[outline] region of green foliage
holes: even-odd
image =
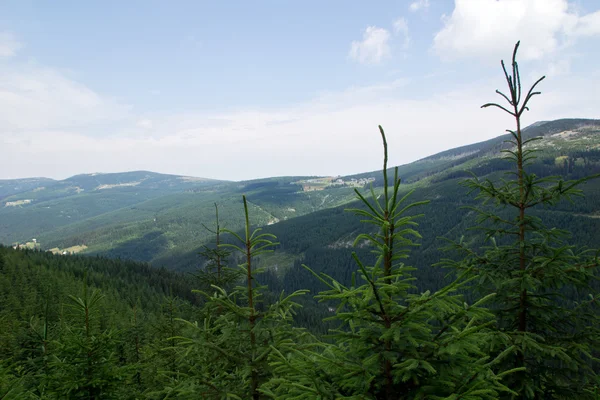
[[[570,180],[552,176],[541,178],[528,170],[537,152],[531,145],[540,138],[524,138],[521,127],[521,115],[527,110],[531,98],[540,93],[534,90],[544,77],[535,82],[523,98],[519,68],[516,59],[518,42],[513,53],[511,73],[502,64],[509,91],[508,95],[497,91],[508,104],[507,108],[493,102],[482,107],[498,107],[515,118],[516,130],[511,130],[510,148],[505,150],[505,160],[513,165],[506,178],[499,180],[472,178],[464,183],[482,203],[482,207],[469,207],[478,215],[477,224],[474,228],[483,235],[482,245],[478,250],[464,239],[449,246],[458,250],[465,256],[459,262],[446,260],[446,264],[461,270],[466,270],[477,279],[474,289],[481,293],[498,292],[493,308],[496,315],[498,335],[508,341],[493,341],[491,353],[504,352],[507,347],[513,349],[498,368],[518,367],[524,370],[507,377],[506,384],[520,394],[512,398],[535,399],[596,398],[595,389],[598,383],[596,358],[600,338],[597,293],[591,285],[598,263],[597,255],[589,251],[578,249],[564,242],[568,232],[547,226],[535,213],[535,209],[554,206],[564,199],[571,200],[582,194],[580,186],[592,177]]]
[[[352,198],[351,188],[339,188],[328,192],[304,193],[301,186],[291,183],[303,177],[270,178],[265,180],[241,182],[206,181],[147,172],[130,172],[117,174],[81,175],[61,181],[54,181],[45,186],[41,183],[31,190],[7,197],[2,201],[33,200],[30,204],[12,207],[0,207],[0,243],[26,242],[35,237],[45,250],[56,247],[61,249],[84,244],[88,254],[98,254],[144,261],[190,271],[196,269],[198,245],[211,239],[209,232],[201,229],[203,223],[212,219],[211,205],[218,202],[222,211],[223,224],[233,230],[242,229],[244,221],[239,205],[240,191],[246,192],[253,200],[248,205],[258,225],[263,225],[346,203]],[[22,183],[23,191],[30,187]],[[130,187],[118,185],[136,184]]]
[[[160,304],[168,304],[170,291],[193,302],[195,298],[184,276],[136,263],[97,258],[56,256],[34,251],[18,251],[0,247],[0,255],[3,265],[0,269],[0,349],[2,390],[10,386],[16,398],[89,398],[89,393],[100,398],[133,398],[154,385],[156,367],[170,363],[169,355],[161,350],[166,345],[162,340],[181,332],[162,329],[168,316],[173,320],[190,316],[190,302],[178,299],[171,315]]]
[[[220,244],[220,248],[230,248],[239,252],[243,258],[243,263],[238,266],[245,277],[245,286],[237,286],[230,291],[216,285],[205,291],[196,291],[207,299],[202,312],[203,318],[202,322],[183,321],[186,327],[186,334],[177,338],[180,357],[180,376],[171,380],[172,384],[167,392],[180,398],[195,398],[199,392],[204,398],[213,398],[258,399],[262,398],[262,386],[274,376],[269,361],[269,357],[272,351],[281,348],[283,344],[289,345],[297,335],[290,323],[296,303],[292,299],[304,291],[299,291],[287,296],[282,293],[277,300],[269,304],[264,304],[262,293],[263,288],[255,284],[255,278],[262,270],[253,266],[255,257],[272,251],[275,235],[260,233],[261,229],[251,230],[247,199],[243,196],[245,227],[243,235],[230,230],[217,228],[218,233],[223,232],[231,234],[240,244],[228,243]]]
[[[84,281],[83,297],[68,296],[71,301],[68,305],[72,322],[65,324],[64,333],[59,340],[49,363],[49,374],[47,384],[48,389],[58,398],[73,399],[102,399],[119,398],[118,393],[119,387],[125,376],[125,370],[117,364],[117,360],[115,352],[116,344],[116,333],[110,330],[101,330],[99,316],[99,308],[103,297],[98,290],[93,290],[90,294]]]
[[[464,399],[495,399],[501,391],[510,392],[501,382],[501,374],[495,375],[490,368],[504,357],[490,359],[482,349],[489,338],[488,328],[492,315],[481,305],[494,296],[489,296],[472,305],[466,305],[458,291],[468,282],[460,279],[438,292],[416,293],[411,272],[415,270],[400,261],[408,257],[409,248],[416,245],[410,237],[421,237],[414,228],[420,215],[405,215],[410,210],[428,203],[424,201],[406,204],[410,192],[399,198],[400,179],[396,168],[390,193],[387,175],[387,144],[384,132],[380,126],[384,147],[384,185],[381,200],[372,189],[370,201],[357,190],[356,194],[366,208],[348,210],[362,217],[364,223],[376,225],[377,233],[357,235],[354,245],[368,243],[377,257],[372,265],[365,265],[354,252],[353,256],[359,268],[357,273],[364,283],[346,286],[326,275],[313,274],[330,288],[317,296],[320,300],[338,303],[334,319],[342,323],[333,336],[334,344],[313,344],[314,350],[290,352],[292,357],[276,352],[275,364],[287,379],[278,379],[273,398],[425,399],[459,398]]]
[[[215,218],[216,226],[214,230],[205,226],[206,230],[215,235],[215,241],[214,248],[204,245],[202,250],[199,254],[207,260],[203,268],[200,268],[195,274],[201,289],[204,290],[210,289],[213,285],[228,289],[240,277],[240,271],[227,266],[228,259],[231,253],[227,248],[221,245],[221,233],[222,231],[219,220],[218,206],[215,202]]]
[[[33,399],[34,397],[25,389],[24,384],[25,378],[23,369],[11,364],[5,360],[1,360],[0,363],[0,399],[5,400]]]

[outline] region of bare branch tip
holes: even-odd
[[[513,63],[516,63],[516,57],[517,53],[520,43],[520,41],[517,41],[517,43],[515,45],[513,53]]]

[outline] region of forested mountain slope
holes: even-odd
[[[562,119],[553,121],[543,121],[537,122],[523,129],[523,134],[526,139],[536,137],[543,138],[538,142],[533,143],[533,147],[543,150],[543,164],[547,165],[560,164],[566,158],[572,161],[577,158],[581,158],[580,163],[594,163],[598,161],[597,153],[600,149],[600,120],[580,119]],[[485,174],[495,170],[506,168],[508,164],[496,162],[502,157],[501,151],[511,147],[506,141],[511,137],[508,133],[489,140],[448,150],[399,167],[399,173],[405,183],[413,182],[437,175],[435,181],[449,177],[451,173],[462,173],[467,169],[472,170],[477,167],[473,172],[479,172]],[[357,178],[374,175],[370,172],[351,176]],[[559,168],[548,168],[556,173],[565,172]],[[586,157],[578,157],[578,152],[586,152]]]
[[[181,328],[175,325],[175,318],[191,318],[197,309],[198,299],[191,291],[195,284],[189,277],[135,262],[76,256],[66,257],[30,250],[15,250],[0,246],[0,399],[79,398],[84,393],[110,389],[122,394],[119,398],[134,398],[137,389],[134,384],[151,378],[152,369],[144,372],[136,366],[143,360],[152,360],[156,369],[169,360],[161,358],[161,350],[169,337],[179,333]],[[87,373],[96,375],[93,383],[81,384]],[[125,376],[136,377],[128,386],[119,387]]]
[[[52,185],[57,181],[47,178],[25,178],[23,179],[10,179],[0,180],[0,201],[6,197],[23,192],[34,190],[45,185]]]
[[[347,184],[342,185],[322,184],[324,190],[311,190],[321,184],[310,177],[281,177],[242,182],[227,182],[142,172],[80,175],[61,181],[35,179],[1,184],[6,195],[0,208],[0,242],[8,244],[36,239],[43,249],[75,249],[84,253],[146,261],[172,269],[191,270],[203,263],[197,255],[199,247],[212,239],[204,225],[211,226],[214,216],[214,202],[220,205],[223,226],[235,230],[242,228],[241,195],[246,193],[255,224],[278,234],[281,252],[274,260],[280,274],[302,259],[310,260],[314,252],[332,254],[350,244],[358,226],[341,211],[356,199],[350,182],[370,179],[376,190],[381,188],[381,171],[339,178]],[[426,264],[438,257],[439,236],[453,237],[459,233],[469,214],[460,207],[473,201],[457,183],[471,172],[481,177],[498,177],[511,166],[503,160],[501,150],[508,149],[507,134],[487,141],[453,149],[398,167],[404,184],[401,190],[416,189],[415,198],[431,200],[421,221],[424,238],[421,247],[414,253],[415,261]],[[557,175],[576,178],[600,171],[600,120],[565,119],[535,123],[524,130],[525,138],[542,137],[530,145],[540,150],[530,170],[540,176]],[[586,185],[587,197],[572,204],[563,204],[547,215],[560,227],[568,228],[574,232],[573,242],[592,245],[599,242],[594,234],[580,234],[584,229],[588,232],[597,232],[600,197],[595,181]]]
[[[350,186],[340,186],[332,190],[304,191],[301,183],[312,177],[282,177],[240,182],[228,182],[142,172],[133,173],[81,175],[5,197],[0,208],[0,244],[27,243],[35,238],[42,249],[73,250],[154,262],[165,265],[181,253],[195,248],[207,238],[208,232],[202,225],[211,223],[214,213],[214,203],[218,202],[223,210],[224,224],[233,229],[239,229],[243,221],[240,209],[242,192],[251,196],[251,206],[259,224],[265,225],[346,203],[355,197]]]
[[[78,175],[61,181],[43,180],[38,179],[26,185],[21,179],[17,184],[4,184],[8,194],[8,188],[13,192],[2,200],[0,211],[0,242],[6,243],[27,241],[41,236],[58,228],[66,226],[143,202],[166,194],[219,184],[220,182],[206,179],[159,174],[142,171],[111,174],[92,174]]]
[[[399,167],[399,175],[407,184],[402,185],[401,191],[415,190],[412,197],[415,201],[427,199],[431,203],[420,210],[424,215],[419,221],[419,230],[423,236],[418,247],[413,250],[411,257],[413,265],[426,268],[428,272],[423,272],[425,281],[438,279],[444,272],[437,269],[429,270],[430,265],[439,261],[442,254],[438,249],[445,244],[440,238],[456,239],[465,234],[465,228],[473,225],[475,215],[464,207],[477,203],[460,183],[472,173],[482,178],[498,179],[511,170],[511,164],[503,159],[500,151],[509,148],[506,144],[507,135],[488,141],[447,151],[410,164]],[[280,271],[287,271],[293,264],[295,273],[306,274],[300,267],[301,262],[307,263],[319,271],[323,270],[342,279],[348,265],[352,263],[348,250],[362,225],[346,213],[343,209],[354,206],[350,203],[339,207],[316,212],[266,227],[266,231],[276,234],[279,239],[278,256],[270,261],[275,263]],[[542,139],[533,143],[539,151],[530,169],[539,176],[559,175],[572,180],[600,172],[600,120],[570,119],[537,123],[524,130],[527,137],[541,137]],[[583,186],[585,197],[574,198],[572,204],[565,200],[551,210],[540,208],[535,211],[549,224],[572,232],[571,242],[576,245],[594,247],[600,246],[600,180],[592,180]],[[196,249],[171,260],[171,266],[177,269],[194,269],[199,263]],[[372,172],[347,178],[376,177],[374,184],[376,190],[380,190],[381,172]],[[300,279],[293,274],[288,279],[295,280]]]

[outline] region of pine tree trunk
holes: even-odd
[[[250,311],[249,321],[251,350],[252,364],[255,355],[256,339],[254,330],[255,324],[255,313],[253,301],[252,278],[251,253],[251,246],[250,239],[247,235],[246,249],[247,267],[247,278],[248,300]],[[258,374],[254,365],[252,365],[251,378],[251,391],[253,400],[258,400],[260,397],[258,390]]]
[[[517,113],[516,119],[517,127],[517,143],[518,147],[517,151],[518,171],[518,181],[520,197],[519,206],[519,245],[520,249],[519,254],[519,268],[522,274],[524,274],[526,266],[525,243],[525,211],[526,205],[524,181],[523,174],[524,176],[523,158],[522,137],[520,117]],[[520,296],[520,300],[518,328],[520,332],[527,332],[527,289],[522,289]],[[515,106],[515,112],[518,113],[518,111]]]
[[[385,237],[385,241],[387,248],[387,250],[384,255],[384,277],[390,277],[392,270],[393,244],[393,230],[394,228],[393,221],[390,221],[390,217],[388,208],[387,195],[386,197],[386,209],[384,215],[386,220],[389,224],[386,228]],[[392,400],[393,392],[393,385],[392,366],[390,361],[386,359],[385,361],[384,370],[386,382],[386,399]],[[385,326],[387,330],[391,329],[391,321],[386,311],[384,318]],[[391,350],[391,343],[389,339],[385,339],[385,349],[387,353]]]
[[[220,228],[219,221],[218,208],[217,203],[215,203],[216,217],[216,252],[217,274],[217,278],[220,285],[221,283],[221,274],[222,266],[221,253],[219,252],[220,240]]]

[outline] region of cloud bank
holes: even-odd
[[[580,37],[600,34],[600,11],[585,15],[580,15],[572,10],[567,0],[455,0],[455,7],[451,15],[442,17],[444,27],[435,36],[433,46],[436,53],[444,59],[473,58],[485,58],[489,60],[495,60],[500,56],[518,40],[522,41],[521,60],[538,60],[557,52]]]
[[[479,105],[496,99],[494,91],[503,84],[498,62],[500,58],[508,59],[516,37],[522,38],[523,71],[536,72],[529,80],[546,73],[550,75],[540,88],[544,95],[535,98],[523,123],[569,117],[600,118],[597,106],[600,102],[600,67],[594,67],[583,54],[579,61],[590,64],[584,77],[573,76],[570,59],[553,59],[558,50],[581,39],[600,34],[599,12],[580,15],[563,0],[483,0],[473,1],[457,0],[452,14],[446,17],[431,46],[440,57],[456,59],[474,57],[493,58],[493,66],[481,66],[478,75],[445,77],[444,89],[439,88],[429,71],[399,78],[379,73],[376,83],[316,94],[311,100],[280,107],[250,108],[228,111],[147,112],[129,104],[124,104],[57,69],[22,60],[18,53],[22,45],[14,35],[4,33],[0,40],[0,179],[33,176],[64,178],[78,173],[113,172],[141,169],[167,173],[237,180],[280,175],[302,175],[351,174],[380,168],[381,148],[377,125],[381,124],[387,131],[392,164],[403,164],[449,148],[488,139],[501,134],[513,125],[511,119],[496,110],[480,110]],[[391,56],[390,41],[395,40],[408,47],[410,39],[407,19],[398,18],[388,30],[373,25],[364,30],[362,40],[352,42],[349,56],[358,63],[378,65]],[[420,10],[427,7],[428,1],[420,1]],[[488,76],[498,77],[492,83]]]

